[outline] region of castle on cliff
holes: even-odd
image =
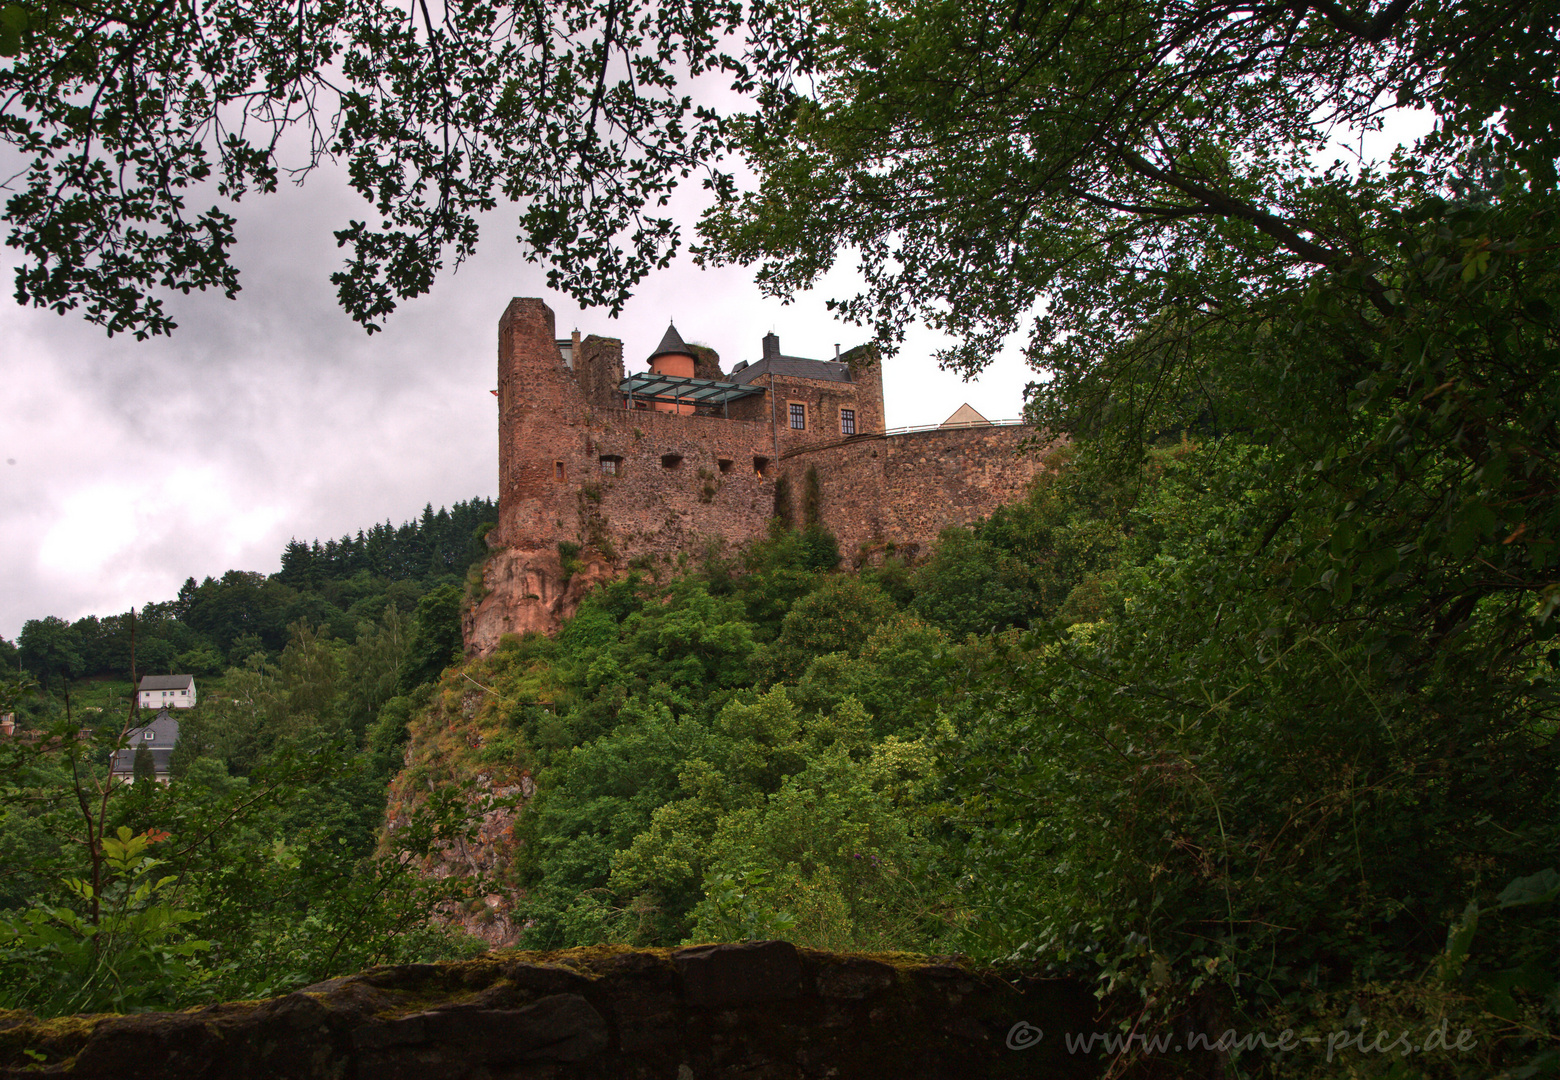
[[[494,552],[485,569],[481,598],[465,619],[468,649],[488,653],[504,633],[554,629],[591,586],[627,568],[699,553],[716,538],[734,547],[765,535],[777,510],[799,519],[801,492],[814,489],[819,521],[837,536],[844,556],[858,565],[890,549],[912,559],[948,525],[969,523],[1020,497],[1042,465],[1038,450],[1020,448],[1035,432],[1024,424],[952,423],[932,429],[885,429],[881,371],[874,348],[862,345],[829,361],[785,356],[774,333],[763,338],[761,358],[724,372],[714,351],[687,343],[670,327],[649,360],[649,372],[625,376],[621,340],[591,336],[557,339],[553,312],[541,300],[516,298],[500,318],[498,340],[499,524],[487,539]]]

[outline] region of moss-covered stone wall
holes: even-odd
[[[466,963],[375,968],[267,1001],[232,1003],[174,1013],[36,1020],[24,1014],[0,1012],[0,1078],[55,1075],[108,1080],[176,1077],[180,1080],[478,1080],[564,1078],[697,1080],[809,1078],[964,1080],[986,1077],[1082,1078],[1098,1073],[1093,1058],[1067,1054],[1060,1032],[1086,1028],[1092,1000],[1079,986],[918,957],[831,954],[795,948],[781,941],[656,950],[601,947],[546,954],[498,953]]]

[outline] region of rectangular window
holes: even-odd
[[[613,456],[604,456],[600,458],[600,470],[603,475],[611,476],[615,476],[619,474],[620,458]]]
[[[725,474],[731,472],[734,464],[733,459],[717,458],[719,472]]]
[[[806,407],[804,403],[789,403],[790,428],[798,430],[806,430]]]
[[[555,481],[562,482],[565,480],[565,467],[563,461],[554,461],[554,471]]]
[[[840,427],[842,435],[854,435],[856,432],[855,413],[854,409],[841,408],[840,413]]]

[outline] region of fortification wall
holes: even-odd
[[[1011,426],[934,430],[862,437],[819,447],[799,448],[784,456],[782,466],[793,487],[795,512],[800,516],[808,469],[817,469],[821,521],[839,538],[842,554],[858,563],[890,545],[910,558],[927,548],[948,525],[967,525],[989,515],[1002,504],[1022,498],[1034,477],[1044,470],[1044,449],[1034,444],[1034,429],[1024,425]]]
[[[588,587],[647,557],[663,562],[698,553],[713,540],[736,548],[766,534],[775,505],[775,481],[784,474],[791,481],[793,513],[801,519],[809,469],[817,470],[821,521],[838,536],[843,555],[858,566],[891,546],[912,558],[929,547],[943,527],[973,522],[1021,495],[1043,466],[1029,427],[946,429],[885,435],[880,367],[871,348],[851,352],[852,382],[777,374],[754,383],[766,391],[732,403],[729,417],[624,408],[616,389],[624,376],[621,342],[592,336],[580,342],[571,368],[557,348],[553,313],[538,299],[515,299],[499,321],[500,515],[480,596],[465,625],[468,649],[489,652],[504,632],[552,631],[573,614]],[[806,428],[792,428],[788,404],[806,405]],[[567,565],[559,556],[559,544],[578,544],[585,551]],[[719,374],[718,358],[702,349],[699,361],[705,374]],[[857,436],[844,436],[840,408],[852,408]]]
[[[735,547],[764,534],[773,508],[773,481],[779,456],[790,449],[840,438],[840,408],[853,409],[857,431],[882,430],[882,384],[877,364],[869,356],[850,383],[777,375],[772,406],[767,392],[734,402],[733,415],[690,415],[622,408],[615,391],[623,370],[621,344],[594,336],[584,339],[571,369],[558,353],[553,314],[539,299],[515,299],[500,319],[499,360],[500,522],[491,539],[494,547],[539,553],[567,541],[597,550],[618,566],[643,556],[666,556],[695,549],[716,536]],[[807,406],[807,428],[798,430],[789,426],[787,405],[794,400]],[[535,577],[537,560],[510,561],[511,578]],[[882,516],[874,505],[858,532],[868,535]],[[869,492],[880,486],[862,477],[847,486]],[[547,592],[528,588],[519,600]],[[719,372],[711,355],[705,366]]]
[[[580,480],[571,536],[577,541],[609,554],[620,565],[644,555],[669,556],[681,551],[694,552],[709,539],[719,537],[736,546],[765,532],[773,507],[774,434],[768,423],[648,411],[611,410],[594,413],[582,430],[576,466]]]
[[[1023,498],[1032,480],[1046,468],[1042,459],[1062,440],[1038,441],[1035,430],[1027,425],[908,432],[885,437],[884,480],[886,534],[924,550],[949,525],[968,525],[991,514],[998,506]]]
[[[859,565],[863,551],[884,545],[890,523],[884,497],[883,464],[886,445],[883,435],[861,437],[829,446],[799,450],[783,459],[782,466],[791,488],[794,521],[802,523],[808,470],[815,469],[817,476],[820,520],[838,539],[842,556]]]

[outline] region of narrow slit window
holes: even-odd
[[[847,436],[856,434],[856,426],[855,409],[842,408],[840,411],[840,429],[842,434]]]
[[[554,477],[556,482],[564,482],[566,474],[564,462],[560,461],[554,461]]]

